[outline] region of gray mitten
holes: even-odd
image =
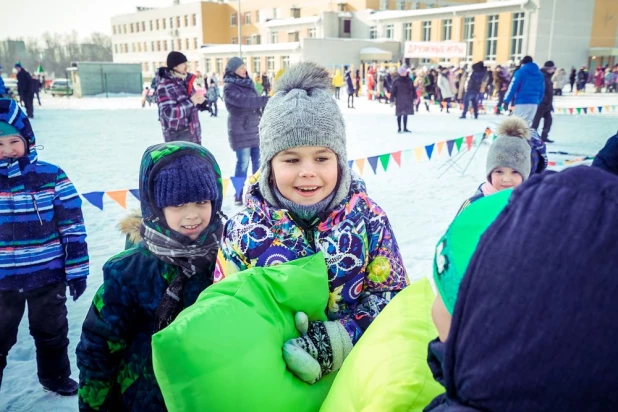
[[[317,382],[320,378],[333,371],[339,370],[344,360],[352,349],[352,342],[347,332],[341,323],[332,321],[315,321],[309,322],[307,315],[302,311],[295,314],[295,324],[302,337],[289,340],[283,345],[283,356],[289,370],[302,380],[310,384]]]

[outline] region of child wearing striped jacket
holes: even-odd
[[[84,222],[81,209],[81,199],[65,173],[58,166],[39,161],[35,147],[35,137],[28,119],[13,100],[0,99],[0,386],[10,348],[16,343],[18,329],[27,301],[30,332],[35,341],[39,381],[45,389],[64,396],[77,394],[77,383],[70,378],[71,373],[67,351],[68,343],[68,328],[66,302],[66,289],[68,285],[73,300],[77,300],[86,289],[86,278],[89,272],[89,260]]]

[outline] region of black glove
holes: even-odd
[[[201,111],[207,111],[211,113],[212,113],[211,102],[206,101],[198,105],[197,106],[198,110]]]
[[[87,284],[87,280],[84,276],[84,278],[79,278],[70,280],[67,282],[69,287],[70,296],[73,296],[73,301],[77,301],[77,300],[84,292],[86,288]]]

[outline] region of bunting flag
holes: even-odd
[[[245,177],[230,177],[230,179],[234,188],[236,193],[241,193],[243,189],[244,184],[247,178]]]
[[[379,156],[380,163],[381,163],[384,170],[386,173],[388,166],[389,162],[391,155],[392,154],[384,154]]]
[[[377,172],[377,168],[378,156],[371,156],[373,157],[368,157],[367,160],[369,163],[375,175]]]
[[[488,126],[485,130],[485,136],[488,137],[489,137],[489,136],[492,132],[490,128]]]
[[[458,152],[460,151],[463,140],[463,137],[461,137],[456,139],[455,138],[455,143]]]
[[[473,134],[465,137],[466,138],[467,150],[469,151],[471,150],[474,138]]]
[[[402,152],[403,154],[403,162],[405,163],[409,163],[411,159],[413,154],[413,150],[411,149],[407,149]]]
[[[354,162],[353,160],[349,160],[348,163],[349,168],[352,169]]]
[[[399,151],[391,154],[391,155],[393,159],[397,164],[400,168],[401,166],[401,151]]]
[[[128,208],[127,207],[126,200],[128,190],[119,190],[115,191],[109,191],[105,193],[124,209]]]
[[[130,189],[129,191],[138,201],[142,199],[140,199],[139,191],[138,189]]]
[[[223,197],[225,197],[226,196],[227,190],[229,186],[230,180],[229,178],[223,178],[222,181],[222,185]]]
[[[81,195],[93,205],[101,210],[103,210],[103,196],[106,192],[91,192],[87,193],[84,193]]]
[[[591,113],[594,113],[594,109],[596,109],[594,107],[590,107],[589,109]]]
[[[359,159],[355,161],[357,167],[359,171],[359,174],[362,176],[364,172],[365,161],[364,157],[363,159]]]
[[[598,112],[601,113],[603,108],[602,106],[598,106]]]
[[[426,153],[429,160],[431,160],[432,155],[435,145],[436,144],[432,144],[430,145],[426,145],[425,148]]]
[[[581,114],[581,108],[576,108],[577,113],[580,114]]]
[[[454,140],[450,140],[446,142],[447,146],[448,152],[449,157],[452,156],[452,153],[455,141]]]
[[[588,110],[585,106],[583,109],[585,115],[586,113],[587,115]],[[579,107],[578,110],[579,112]]]
[[[441,155],[442,151],[444,147],[445,143],[446,142],[442,141],[436,144],[437,146],[437,150],[438,156]]]
[[[571,116],[573,113],[573,108],[570,108],[568,109]]]
[[[414,149],[417,161],[418,163],[422,162],[424,151],[423,152],[423,147],[418,147]]]

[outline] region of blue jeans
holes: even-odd
[[[252,164],[252,173],[255,174],[258,170],[260,166],[260,156],[259,147],[253,147],[247,148],[240,149],[236,151],[237,161],[235,171],[235,177],[246,177],[250,159]],[[239,199],[242,197],[242,192],[236,194],[236,198]]]
[[[467,114],[470,103],[472,103],[475,119],[478,115],[478,93],[469,91],[465,93],[464,100],[464,105],[463,112],[461,116],[465,118]]]

